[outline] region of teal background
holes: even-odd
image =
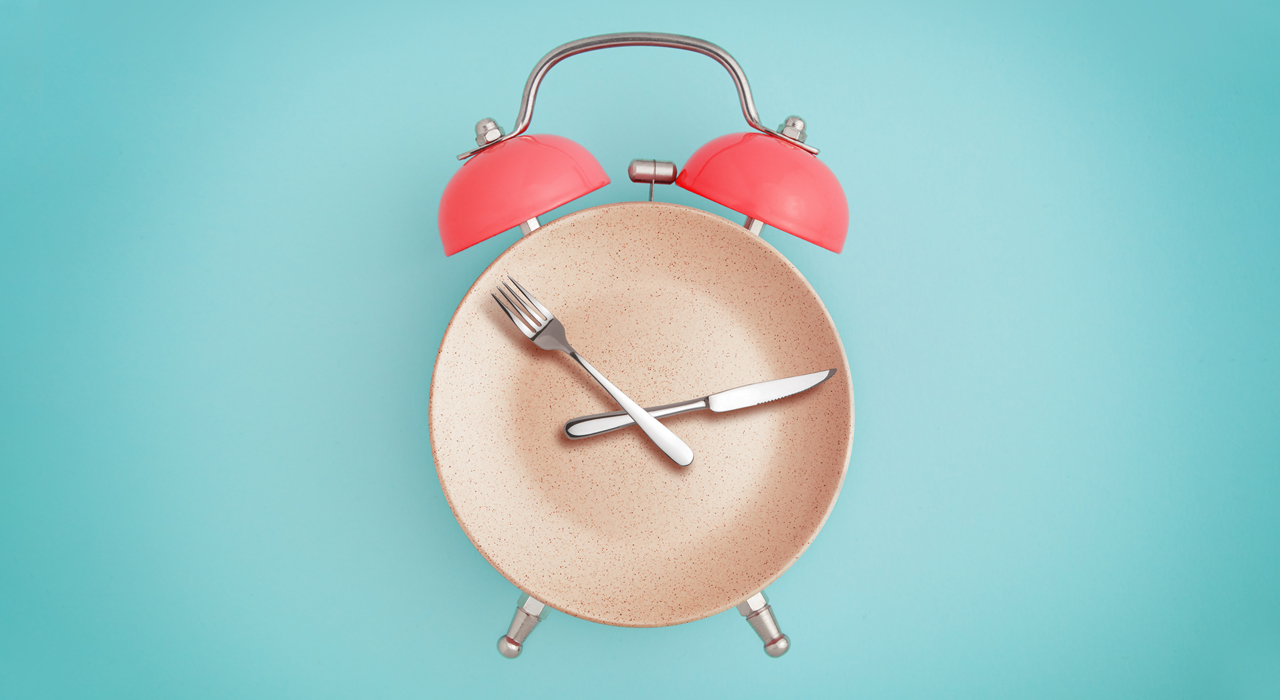
[[[70,4],[0,0],[0,698],[701,697],[1280,698],[1280,16],[1275,5],[809,3],[449,4],[412,3]],[[849,196],[849,244],[839,256],[770,230],[765,234],[817,287],[843,334],[857,400],[857,433],[844,493],[815,545],[770,591],[794,651],[771,661],[736,612],[669,629],[621,630],[553,613],[514,663],[493,648],[509,621],[518,592],[475,552],[448,510],[431,463],[426,410],[433,357],[456,302],[514,231],[446,260],[435,229],[436,202],[481,116],[511,125],[529,68],[551,46],[589,34],[640,29],[692,34],[725,45],[746,69],[766,123],[799,113]],[[533,130],[571,136],[597,155],[615,183],[558,212],[646,196],[624,173],[634,156],[683,160],[707,139],[744,128],[730,81],[714,62],[689,54],[631,48],[579,57],[553,70],[541,94]],[[734,214],[668,187],[658,198]]]

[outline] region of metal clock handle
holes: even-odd
[[[488,120],[492,125],[491,138],[481,135],[487,142],[477,148],[457,156],[459,160],[464,160],[495,144],[514,138],[525,132],[530,124],[538,87],[550,68],[570,56],[601,49],[634,46],[648,46],[686,50],[705,55],[717,61],[728,71],[736,86],[745,119],[752,128],[775,137],[783,139],[813,154],[817,154],[818,150],[787,133],[771,130],[762,124],[756,109],[745,73],[729,53],[719,46],[701,39],[682,35],[646,32],[631,32],[593,36],[565,43],[546,54],[535,66],[526,83],[516,124],[510,134],[500,135],[497,125]]]

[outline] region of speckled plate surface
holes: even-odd
[[[432,447],[440,482],[459,523],[484,557],[516,586],[556,609],[592,621],[623,626],[658,626],[693,621],[725,610],[766,587],[795,561],[816,536],[836,500],[847,466],[853,431],[853,402],[848,367],[835,327],[817,295],[795,268],[766,242],[723,218],[690,208],[660,203],[626,203],[588,209],[552,222],[509,248],[484,272],[463,299],[446,331],[434,369],[430,410]],[[676,467],[636,427],[573,442],[561,432],[567,418],[617,409],[603,389],[565,354],[540,350],[517,330],[488,295],[504,273],[516,277],[564,322],[572,345],[641,406],[663,405],[761,381],[837,367],[838,375],[810,391],[752,408],[721,414],[695,412],[665,421],[696,453],[690,467]]]

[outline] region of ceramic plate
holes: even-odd
[[[440,482],[457,519],[480,553],[515,585],[554,608],[595,622],[628,626],[660,626],[692,621],[723,611],[768,586],[811,544],[833,506],[845,474],[853,433],[853,401],[848,368],[836,329],[817,295],[795,268],[765,241],[723,218],[690,208],[660,203],[626,203],[587,209],[552,222],[510,247],[484,272],[463,299],[445,334],[434,370],[430,411],[432,446]],[[656,407],[755,382],[837,368],[837,376],[809,391],[749,409],[720,414],[702,411],[665,420],[696,454],[690,467],[677,467],[633,427],[584,440],[567,440],[562,431],[566,419],[618,409],[607,394],[566,354],[540,350],[509,321],[489,294],[506,273],[515,277],[565,324],[570,344],[639,404]]]

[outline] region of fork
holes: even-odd
[[[550,311],[512,277],[508,276],[515,290],[504,279],[496,290],[506,300],[506,304],[495,294],[490,294],[514,324],[541,349],[563,351],[578,362],[610,395],[660,449],[680,466],[687,466],[693,461],[693,452],[679,437],[616,387],[597,370],[568,343],[564,326]]]

